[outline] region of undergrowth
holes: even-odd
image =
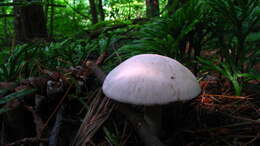
[[[186,145],[240,145],[244,144],[254,145],[259,137],[259,111],[259,100],[258,96],[260,75],[258,66],[260,57],[259,44],[259,14],[260,6],[258,0],[191,0],[185,4],[177,7],[175,13],[163,13],[162,16],[141,22],[125,21],[120,20],[100,22],[86,30],[82,30],[71,38],[61,39],[55,42],[46,42],[18,45],[11,49],[2,49],[0,53],[0,82],[15,82],[14,86],[18,84],[23,85],[22,81],[31,77],[46,76],[46,70],[60,73],[57,80],[55,75],[48,75],[55,83],[64,84],[71,90],[62,95],[68,95],[66,107],[70,107],[69,113],[75,114],[72,109],[82,108],[76,111],[78,117],[72,116],[73,118],[82,120],[82,114],[89,110],[88,106],[94,90],[100,86],[93,77],[83,78],[90,73],[83,67],[86,59],[94,60],[103,54],[108,55],[100,65],[107,73],[123,61],[137,54],[152,53],[168,56],[177,60],[184,64],[199,77],[202,89],[202,94],[184,109],[174,108],[170,105],[164,108],[165,113],[164,117],[166,120],[164,129],[167,134],[163,137],[167,144]],[[122,145],[141,144],[133,130],[126,120],[122,120],[122,116],[113,113],[108,121],[92,140],[99,144]],[[14,88],[6,90],[0,90],[0,104],[5,104],[15,99],[21,100],[25,96],[40,92],[35,89],[27,89],[17,92]],[[8,112],[8,108],[1,106],[0,114]],[[42,85],[46,86],[53,83],[44,81]],[[79,25],[71,24],[73,29]],[[177,110],[184,114],[178,115]],[[138,107],[137,112],[143,112]],[[63,32],[72,30],[59,30]],[[63,78],[66,82],[59,81]],[[48,92],[43,94],[48,97]]]

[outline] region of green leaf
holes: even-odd
[[[4,104],[14,99],[21,98],[25,96],[33,93],[37,91],[37,89],[23,89],[25,90],[18,91],[16,92],[1,98],[0,100],[0,104]]]
[[[8,109],[4,108],[0,108],[0,115],[4,113],[10,111]]]
[[[0,89],[0,95],[4,95],[4,94],[8,93],[9,90],[7,89]]]
[[[255,32],[257,33],[252,33],[247,36],[247,41],[252,42],[259,42],[260,40],[260,32]]]
[[[258,74],[245,73],[236,74],[239,76],[237,77],[246,77],[246,80],[255,80],[253,79],[257,80],[260,80],[260,75],[259,74],[257,75]]]

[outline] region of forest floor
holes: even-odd
[[[9,91],[1,94],[0,98],[6,98],[7,103],[0,106],[7,111],[1,114],[0,123],[1,121],[1,145],[7,146],[24,145],[54,145],[65,146],[75,141],[74,136],[78,133],[76,141],[86,140],[86,137],[90,138],[87,145],[100,146],[118,145],[123,146],[136,146],[143,145],[141,140],[137,135],[135,128],[128,122],[126,118],[118,112],[116,107],[109,107],[104,99],[98,99],[104,97],[100,92],[100,85],[88,69],[82,66],[65,69],[61,72],[54,72],[47,70],[41,70],[47,76],[33,77],[24,80],[18,83],[8,82],[0,82],[0,89],[7,89]],[[204,78],[199,82],[202,89],[201,94],[193,100],[185,103],[173,103],[162,107],[162,133],[159,138],[167,145],[184,146],[238,146],[258,146],[260,142],[260,92],[257,87],[260,81],[250,81],[245,87],[242,96],[233,96],[231,84],[227,80],[220,78],[218,74],[210,73],[203,73]],[[89,123],[84,125],[88,135],[84,135],[78,129],[82,123],[87,122],[83,119],[86,115],[90,116]],[[135,111],[139,114],[143,112],[143,107],[136,106]],[[96,63],[99,64],[101,60],[96,59]],[[31,89],[37,89],[37,91],[31,91]],[[82,94],[82,92],[88,92],[88,94]]]

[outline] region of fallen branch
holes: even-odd
[[[63,114],[64,107],[61,107],[57,113],[56,115],[56,119],[53,127],[50,134],[49,139],[49,143],[48,141],[49,146],[59,146],[59,136],[61,129],[60,131],[61,127],[63,118],[62,112]]]

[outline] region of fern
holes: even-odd
[[[182,7],[176,10],[176,12],[171,16],[166,16],[161,18],[157,18],[143,26],[137,34],[138,40],[134,40],[131,44],[123,46],[119,51],[123,55],[124,59],[134,55],[146,53],[154,53],[172,57],[183,61],[185,56],[182,50],[181,45],[185,44],[188,37],[192,38],[191,34],[195,35],[197,31],[198,26],[200,26],[203,21],[203,17],[206,11],[202,2],[198,0],[192,0]]]

